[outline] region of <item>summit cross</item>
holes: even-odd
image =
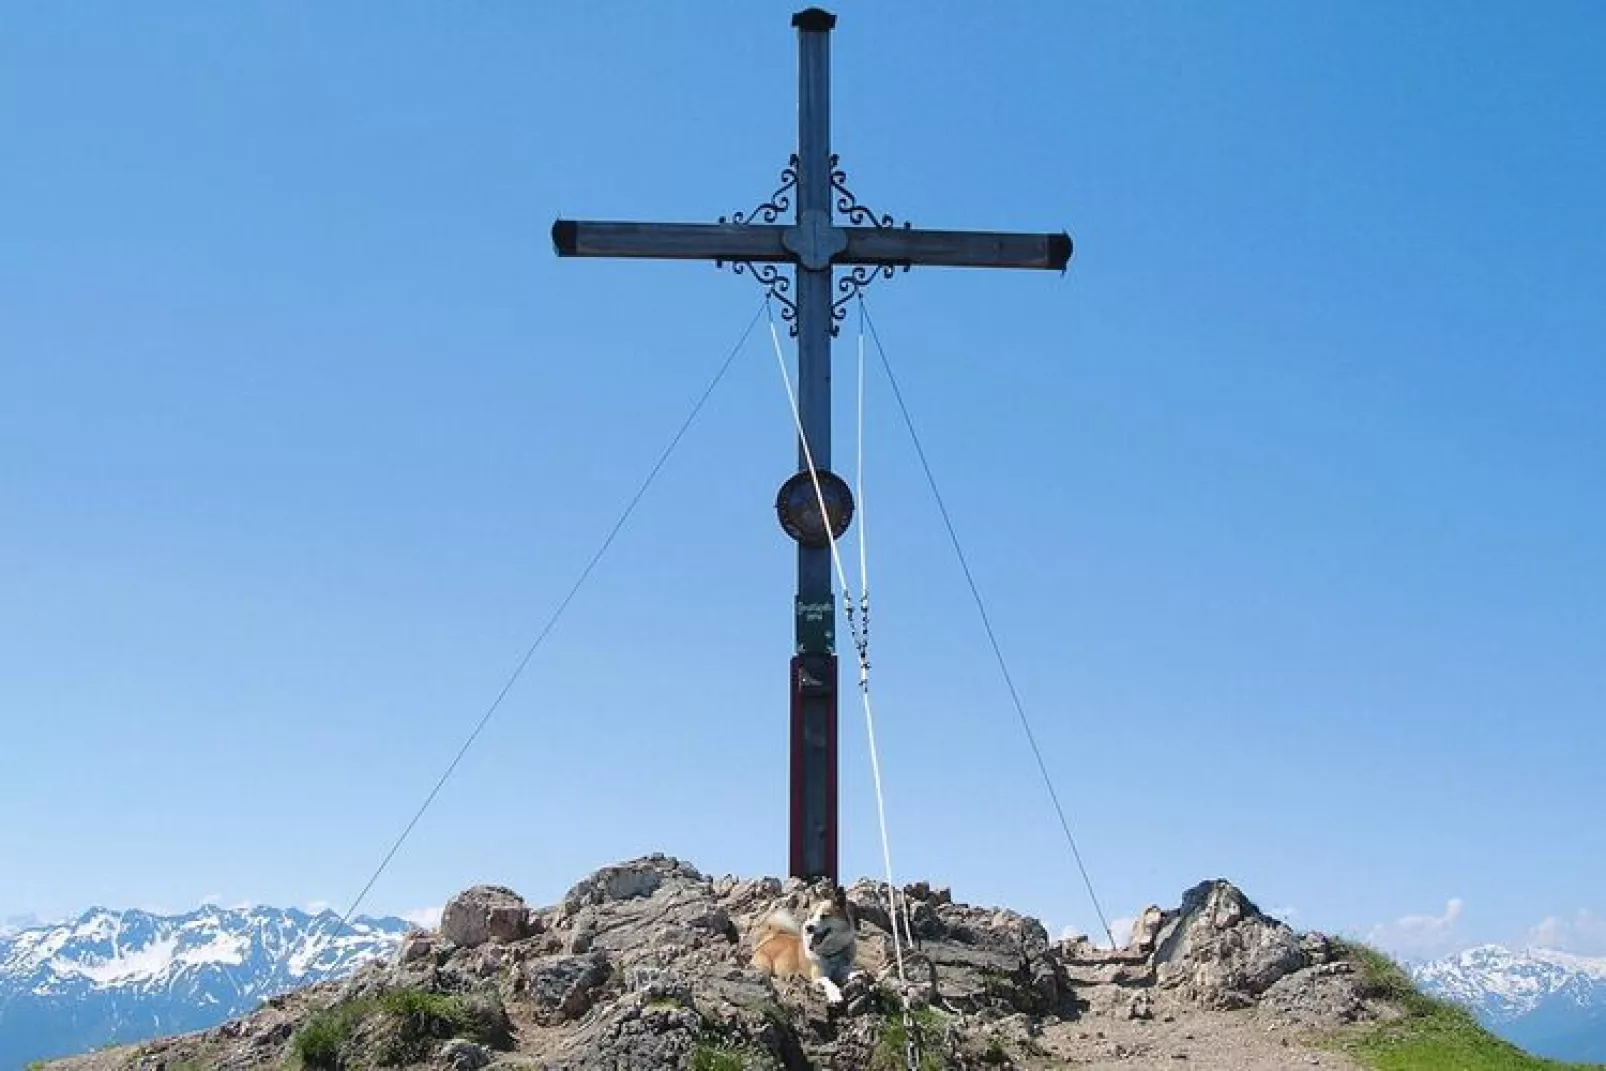
[[[865,208],[850,191],[830,147],[830,35],[837,17],[817,7],[793,14],[799,49],[799,149],[781,175],[782,184],[765,204],[710,225],[557,220],[551,232],[558,256],[710,260],[756,278],[775,301],[797,342],[799,472],[783,486],[777,505],[784,526],[798,543],[794,654],[790,665],[790,875],[838,881],[837,722],[838,675],[831,543],[851,522],[852,500],[846,484],[831,474],[831,344],[850,303],[873,279],[916,265],[1065,270],[1072,245],[1066,233],[1033,234],[915,229]],[[789,226],[779,222],[795,200],[795,218]],[[788,278],[778,265],[792,265],[795,278]],[[810,459],[820,481],[811,478]]]

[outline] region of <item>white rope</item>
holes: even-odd
[[[896,966],[900,982],[906,983],[902,940],[899,933],[897,888],[894,878],[885,812],[883,787],[869,684],[867,651],[858,628],[849,616],[854,642],[859,654],[859,685],[866,724],[884,866],[888,887],[891,925]],[[803,427],[799,405],[786,362],[772,310],[769,320],[772,341],[804,457],[814,488],[821,517],[827,532],[833,562],[845,604],[853,597],[825,504],[822,487],[809,443]]]
[[[862,669],[867,675],[870,606],[868,575],[867,530],[867,497],[864,490],[865,392],[866,349],[865,312],[861,296],[857,347],[856,390],[857,395],[855,477],[853,492],[856,505],[856,523],[859,558],[859,635],[857,641],[861,656]],[[913,950],[914,944],[907,900],[905,896],[902,913],[904,942]],[[889,895],[890,919],[896,931],[899,916],[896,888],[891,884],[889,864]],[[869,725],[873,766],[876,770],[879,787],[879,772],[874,743],[873,720]]]
[[[870,610],[867,543],[868,517],[864,475],[865,439],[865,387],[866,351],[865,313],[861,297],[857,347],[856,390],[857,395],[855,477],[853,492],[856,505],[856,525],[859,556],[859,634],[858,640],[864,672],[869,670],[867,653],[869,640]],[[912,950],[914,945],[907,900],[905,896],[902,913],[904,943]],[[897,894],[889,879],[890,918],[895,928],[898,921]],[[875,763],[873,729],[873,723],[870,727],[873,765]]]

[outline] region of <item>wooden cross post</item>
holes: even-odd
[[[798,401],[803,440],[799,445],[799,474],[786,483],[777,504],[784,527],[798,540],[794,655],[791,661],[791,766],[790,873],[797,877],[838,879],[837,724],[838,679],[830,540],[842,534],[851,519],[852,503],[846,485],[831,474],[830,346],[851,301],[872,279],[917,265],[1064,270],[1072,253],[1069,235],[921,230],[899,225],[859,204],[830,150],[830,37],[835,15],[814,7],[792,16],[799,40],[799,149],[782,175],[782,185],[763,206],[710,225],[557,220],[551,233],[558,256],[711,260],[755,276],[777,302],[797,342]],[[796,197],[795,219],[789,226],[779,222]],[[818,490],[808,470],[810,457],[821,481]],[[777,265],[792,265],[796,279],[788,278]],[[825,498],[827,518],[820,518],[819,497]],[[837,226],[835,215],[841,212],[849,226]],[[849,269],[834,279],[837,264]]]

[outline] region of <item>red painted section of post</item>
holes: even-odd
[[[824,825],[815,835],[823,840],[824,875],[834,882],[839,880],[838,748],[837,659],[835,655],[813,656],[794,655],[790,665],[790,765],[789,872],[793,877],[821,877],[809,869],[805,845],[811,840],[808,824],[807,734],[808,712],[811,702],[824,716],[817,722],[823,732],[825,759],[824,798],[818,802]],[[814,662],[821,677],[811,690],[804,686],[810,675],[805,671],[806,657]]]
[[[826,748],[828,756],[827,763],[825,855],[828,876],[834,885],[839,884],[838,803],[838,690],[836,686],[838,679],[837,657],[833,654],[829,658],[829,679],[832,685],[829,692],[826,726],[827,732]]]

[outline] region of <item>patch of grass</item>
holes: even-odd
[[[314,1071],[339,1071],[342,1065],[342,1053],[360,1023],[370,1010],[370,1001],[348,1001],[316,1012],[292,1039],[292,1051],[302,1067]]]
[[[936,1041],[943,1033],[946,1023],[944,1015],[928,1006],[912,1008],[906,1022],[902,1006],[894,1000],[894,1006],[882,1012],[883,1020],[870,1060],[870,1071],[905,1071],[908,1067],[908,1051],[911,1025],[918,1071],[944,1071],[948,1063],[936,1049]]]
[[[1340,955],[1357,965],[1363,995],[1395,1004],[1405,1012],[1400,1019],[1344,1032],[1335,1037],[1334,1045],[1379,1071],[1588,1071],[1601,1065],[1566,1064],[1534,1057],[1489,1033],[1462,1007],[1424,995],[1396,962],[1377,950],[1356,942],[1334,941]]]
[[[768,1055],[750,1047],[709,1033],[701,1038],[690,1053],[688,1064],[689,1071],[751,1071],[774,1068],[774,1062]]]
[[[472,998],[426,992],[415,988],[393,989],[372,997],[349,1000],[315,1013],[292,1040],[292,1052],[306,1071],[340,1071],[347,1066],[351,1045],[358,1032],[377,1026],[373,1058],[380,1066],[397,1066],[425,1059],[436,1042],[458,1037],[503,1048],[507,1039],[503,1019],[496,1009]]]
[[[1398,1004],[1410,1015],[1430,1014],[1440,1003],[1420,992],[1403,969],[1391,958],[1379,950],[1358,942],[1336,939],[1331,942],[1337,954],[1355,965],[1359,972],[1362,994],[1367,997],[1383,1000]]]
[[[436,1042],[459,1037],[477,1043],[497,1044],[501,1040],[499,1031],[485,1008],[479,1007],[464,997],[427,992],[419,989],[405,988],[383,992],[374,1002],[377,1013],[389,1019],[392,1030],[378,1048],[374,1058],[383,1066],[397,1066],[425,1059]]]
[[[984,1064],[1000,1066],[1010,1063],[1010,1058],[1008,1052],[996,1038],[988,1040],[980,1053],[979,1057]]]
[[[761,1004],[759,1010],[766,1020],[784,1030],[790,1029],[792,1025],[792,1013],[784,1006],[775,1000],[769,1000]]]

